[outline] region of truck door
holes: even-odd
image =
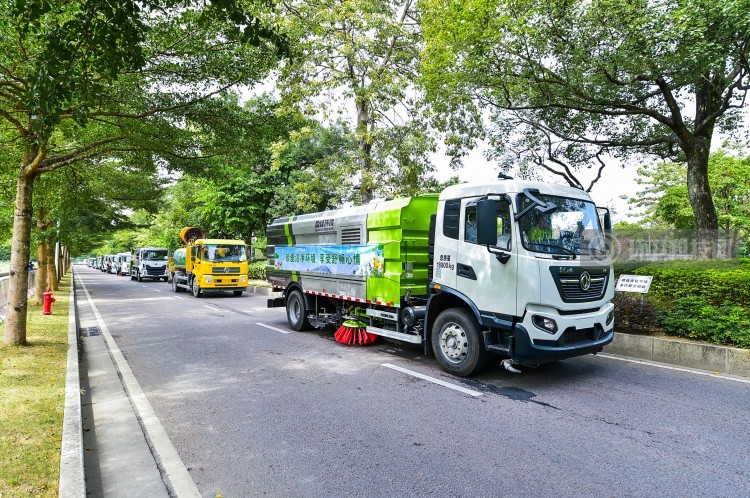
[[[460,233],[456,255],[456,289],[472,299],[480,311],[505,315],[511,317],[516,314],[516,288],[518,259],[514,253],[504,265],[485,245],[477,245],[476,200],[466,199],[462,204]],[[497,244],[493,247],[513,253],[512,240],[513,235],[510,203],[504,199],[496,199],[497,217]]]

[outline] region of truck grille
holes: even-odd
[[[164,275],[165,273],[165,267],[160,266],[158,267],[146,265],[145,267],[146,269],[146,274],[149,275]]]
[[[573,344],[586,341],[590,341],[594,339],[595,332],[595,328],[583,329],[577,329],[572,327],[565,330],[562,337],[562,342],[565,344]]]
[[[584,291],[581,287],[579,278],[570,278],[559,276],[560,288],[565,298],[571,300],[586,300],[597,299],[601,297],[606,286],[607,276],[591,276],[590,287]]]
[[[212,273],[215,274],[223,274],[240,273],[240,268],[236,267],[215,267],[217,268],[213,268]]]
[[[608,281],[611,271],[611,267],[599,266],[552,266],[549,269],[555,284],[563,301],[567,303],[580,303],[598,300],[602,298],[607,288]]]

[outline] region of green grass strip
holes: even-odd
[[[27,345],[22,347],[0,345],[0,463],[0,497],[11,496],[58,496],[58,486],[66,372],[68,323],[70,292],[70,271],[61,282],[60,290],[56,292],[51,315],[43,315],[41,306],[35,305],[33,297],[29,300],[27,334]],[[4,332],[4,324],[0,329],[0,334]]]

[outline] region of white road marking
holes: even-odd
[[[207,308],[211,310],[218,311],[220,310],[217,308],[212,307],[207,305],[203,305],[204,308]]]
[[[126,360],[114,340],[87,289],[82,279],[80,282],[99,326],[103,337],[124,383],[132,404],[150,441],[150,445],[174,490],[176,497],[201,497],[200,493],[149,402],[142,390]]]
[[[255,325],[258,325],[265,328],[279,332],[283,334],[288,334],[292,332],[290,331],[281,329],[268,325],[261,323],[255,323]]]
[[[163,291],[154,289],[155,292],[160,292],[160,293]]]
[[[410,370],[388,363],[380,364],[386,367],[426,381],[434,383],[475,397],[483,395],[483,393],[476,391],[429,376]]]
[[[734,377],[731,377],[719,374],[681,367],[675,367],[667,365],[651,362],[615,356],[607,354],[601,354],[601,353],[596,356],[620,361],[627,362],[659,368],[705,376],[738,382],[750,384],[750,379],[742,379]]]

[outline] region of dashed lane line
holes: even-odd
[[[291,331],[285,330],[261,323],[256,323],[254,324],[283,334],[287,334],[291,333]]]
[[[482,396],[483,392],[476,391],[429,376],[388,363],[383,363],[382,366],[389,368],[426,381],[475,397]]]

